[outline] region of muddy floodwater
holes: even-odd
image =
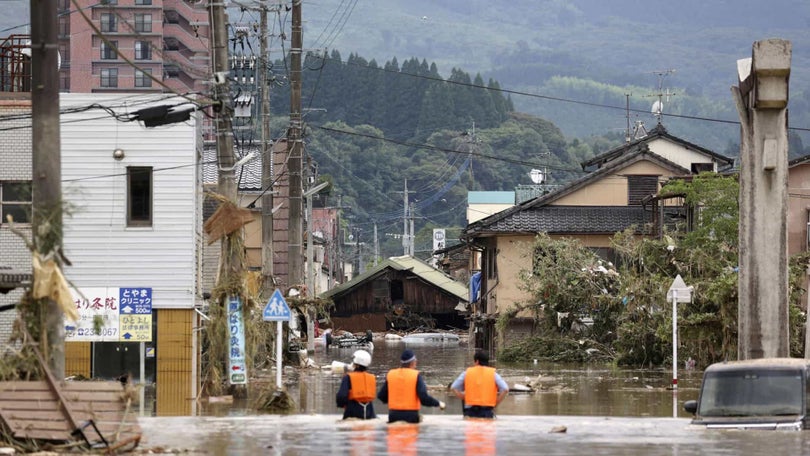
[[[472,354],[466,345],[445,348],[409,346],[418,355],[418,369],[423,372],[432,395],[448,404],[446,411],[424,407],[422,424],[386,424],[387,407],[375,400],[376,411],[380,418],[368,421],[340,420],[342,411],[334,406],[334,398],[342,376],[321,367],[336,361],[350,362],[354,348],[331,348],[327,353],[321,345],[311,356],[318,367],[306,369],[288,368],[284,370],[284,384],[296,405],[287,413],[259,413],[252,408],[250,399],[231,404],[204,404],[198,417],[143,417],[139,420],[145,434],[141,447],[158,454],[181,450],[186,454],[235,455],[292,455],[337,454],[363,455],[509,455],[513,454],[666,455],[810,454],[810,432],[709,430],[694,426],[682,408],[683,401],[697,398],[702,372],[679,369],[679,391],[671,391],[672,369],[627,370],[601,366],[545,364],[531,360],[515,364],[494,363],[508,384],[534,385],[535,393],[511,393],[497,409],[498,419],[492,422],[461,419],[461,402],[447,391],[447,386],[471,361]],[[377,375],[379,387],[387,370],[397,365],[404,344],[389,344],[376,342],[370,371]],[[274,370],[258,371],[258,379],[251,384],[252,395],[264,386],[275,384]]]
[[[679,386],[677,395],[671,391],[672,369],[618,369],[603,365],[569,365],[535,362],[531,359],[521,363],[509,364],[494,361],[498,371],[511,387],[516,384],[533,385],[535,393],[511,393],[497,409],[498,415],[582,415],[628,417],[685,417],[682,407],[682,401],[697,398],[702,372],[679,369]],[[417,368],[422,372],[432,395],[448,404],[446,413],[461,413],[461,401],[447,391],[447,387],[472,361],[472,353],[467,346],[429,347],[407,345],[416,353],[418,360]],[[342,376],[329,369],[313,368],[305,369],[285,368],[283,378],[285,387],[295,402],[295,409],[290,413],[327,414],[338,414],[343,412],[335,407],[335,397]],[[399,358],[405,344],[375,341],[370,371],[376,375],[380,387],[388,369],[399,366]],[[314,354],[309,354],[317,366],[328,366],[334,361],[350,362],[355,348],[330,348],[327,353],[322,346],[318,346]],[[255,414],[248,401],[236,401],[233,405],[203,404],[201,414],[218,416]],[[257,372],[259,377],[250,390],[256,392],[266,385],[275,385],[275,370]],[[374,404],[377,413],[388,413],[385,405],[376,400]],[[425,414],[440,413],[433,409],[424,409]],[[673,411],[673,400],[677,405]]]

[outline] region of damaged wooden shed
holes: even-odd
[[[467,329],[467,323],[465,319],[469,293],[466,284],[456,281],[452,277],[422,261],[409,256],[390,258],[348,282],[322,293],[320,297],[331,299],[334,303],[331,319],[334,328],[353,332],[398,330],[402,331],[420,328],[455,329]]]

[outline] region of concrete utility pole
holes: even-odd
[[[227,18],[224,3],[219,0],[209,0],[209,15],[211,19],[211,48],[212,64],[214,75],[214,98],[219,104],[215,112],[216,141],[218,165],[218,192],[233,202],[236,202],[237,193],[234,164],[232,119],[233,111],[230,95],[227,22]],[[241,272],[241,263],[238,259],[238,252],[232,252],[227,237],[222,246],[223,275]]]
[[[62,247],[61,163],[60,146],[58,50],[57,39],[57,0],[31,0],[30,7],[32,74],[31,98],[32,102],[32,171],[33,201],[32,230],[36,252],[45,257],[60,251]],[[65,377],[63,313],[55,301],[49,298],[41,310],[45,325],[41,335],[33,335],[40,338],[40,349],[54,377],[60,380]]]
[[[270,94],[269,85],[267,80],[268,62],[267,36],[268,30],[267,7],[262,7],[260,23],[260,50],[258,82],[260,86],[261,100],[261,133],[262,155],[262,188],[264,192],[261,203],[262,223],[262,299],[268,299],[275,289],[274,276],[273,239],[274,226],[272,209],[274,202],[272,187],[273,177],[273,152],[269,144]]]
[[[737,61],[739,86],[731,89],[741,122],[741,146],[739,232],[739,273],[738,358],[742,360],[769,357],[789,357],[787,230],[788,147],[787,128],[788,87],[791,61],[791,42],[779,38],[754,42],[752,58]]]
[[[378,266],[379,250],[379,244],[377,228],[377,223],[375,222],[373,226],[374,246],[374,257],[373,262],[374,266]]]
[[[412,204],[409,204],[409,193],[415,193],[408,190],[407,179],[405,179],[404,182],[403,201],[404,205],[403,214],[403,235],[402,239],[403,255],[412,255],[411,245],[409,239],[409,218],[413,215],[409,213],[412,208]]]
[[[409,208],[409,233],[408,237],[409,243],[408,255],[412,257],[415,256],[415,232],[414,228],[415,210],[413,202],[411,202]]]
[[[289,177],[289,239],[288,243],[289,285],[294,286],[302,283],[303,273],[302,221],[302,173],[303,155],[301,93],[302,51],[303,42],[302,23],[302,0],[293,0],[291,22],[290,75],[290,125],[287,144],[289,157],[288,163]]]

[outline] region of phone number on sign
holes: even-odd
[[[102,328],[98,331],[92,328],[77,328],[74,332],[70,331],[66,333],[66,337],[78,336],[79,337],[118,337],[118,328]]]

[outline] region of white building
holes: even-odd
[[[73,265],[65,268],[65,276],[92,301],[90,294],[104,294],[117,299],[120,288],[151,289],[151,341],[146,343],[146,368],[148,379],[156,381],[157,415],[192,414],[197,391],[197,314],[194,309],[201,301],[198,284],[201,267],[202,224],[201,219],[201,138],[193,116],[186,122],[148,128],[138,121],[128,121],[134,112],[149,106],[188,103],[182,98],[167,99],[163,94],[125,94],[63,93],[61,99],[62,194],[68,208],[64,218],[64,252]],[[107,378],[129,373],[138,378],[140,357],[139,344],[125,341],[121,332],[98,342],[99,335],[69,338],[66,347],[67,372],[89,372],[90,376]],[[140,327],[141,335],[148,334],[149,329]]]

